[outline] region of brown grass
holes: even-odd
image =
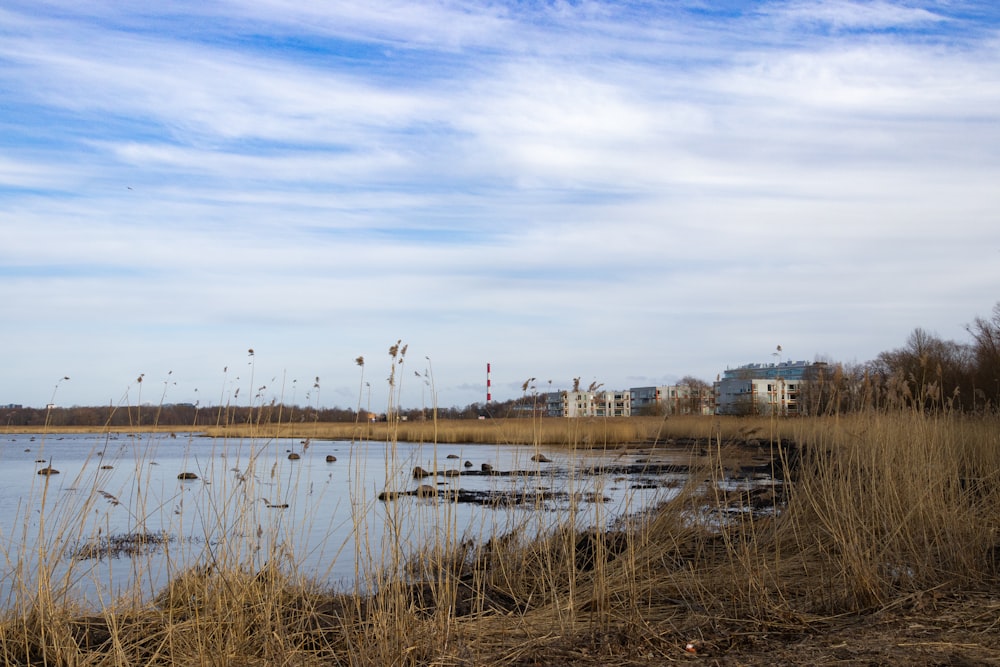
[[[529,419],[512,418],[455,420],[374,422],[357,424],[324,423],[277,424],[264,426],[241,424],[205,429],[207,435],[244,436],[262,434],[268,437],[308,437],[318,439],[330,439],[421,442],[499,444],[530,444],[592,446],[653,441],[658,437],[662,418],[635,418],[621,419],[585,419],[577,420],[551,418]]]
[[[113,665],[420,665],[657,664],[699,658],[720,664],[989,664],[1000,662],[1000,603],[996,598],[1000,558],[1000,423],[995,417],[969,418],[902,413],[870,414],[838,419],[752,420],[710,418],[603,420],[499,420],[495,422],[438,422],[437,441],[566,443],[575,446],[643,444],[704,449],[699,468],[684,491],[654,514],[635,517],[607,531],[578,531],[564,527],[538,537],[524,530],[476,544],[452,540],[429,547],[409,563],[409,580],[368,573],[368,592],[334,593],[296,574],[294,566],[248,571],[239,565],[179,572],[153,601],[108,608],[91,614],[43,596],[24,600],[0,622],[0,658],[7,664]],[[780,505],[778,513],[731,512],[732,495],[703,480],[719,480],[739,464],[729,454],[745,459],[774,456],[789,482],[772,490]],[[344,437],[341,424],[262,427],[254,435],[325,438]],[[399,424],[394,438],[426,440],[428,424]],[[377,423],[363,437],[380,439]]]
[[[351,422],[239,423],[214,426],[156,425],[136,427],[6,426],[3,432],[13,434],[45,433],[54,434],[83,433],[145,433],[192,432],[219,437],[267,437],[384,441],[492,444],[532,444],[598,447],[656,443],[664,444],[677,439],[763,440],[791,438],[803,422],[795,420],[770,420],[766,418],[715,416],[673,416],[669,417],[635,416],[624,418],[525,418],[455,419],[433,421]],[[822,417],[807,421],[820,429],[826,423]]]

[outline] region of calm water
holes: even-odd
[[[553,463],[532,463],[535,448],[514,446],[359,443],[291,439],[227,440],[188,435],[139,434],[130,435],[2,436],[0,454],[0,608],[33,591],[40,559],[47,561],[57,581],[70,581],[70,595],[97,606],[126,593],[147,598],[162,589],[172,573],[211,562],[259,568],[273,556],[297,565],[298,572],[339,587],[351,587],[375,566],[388,565],[388,553],[409,553],[443,540],[485,539],[520,528],[530,535],[565,519],[581,525],[601,525],[665,499],[668,490],[623,476],[613,477],[579,473],[609,456],[544,450]],[[555,492],[555,497],[540,504],[500,508],[451,502],[444,499],[407,497],[391,502],[378,501],[379,492],[413,490],[420,484],[431,484],[442,490]],[[134,556],[106,552],[108,535],[116,539],[139,532],[165,534],[167,543]],[[411,478],[415,465],[430,470],[478,471],[484,462],[501,471],[526,471],[524,475],[434,477],[418,481]],[[568,503],[560,492],[598,496],[603,501]],[[88,545],[97,545],[100,558],[79,558]],[[49,466],[60,471],[58,475],[42,476],[36,471]],[[197,474],[197,480],[178,480],[183,471]],[[290,451],[301,455],[299,460],[288,460]]]

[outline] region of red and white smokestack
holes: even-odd
[[[488,404],[491,400],[491,364],[488,362],[486,366],[486,401]]]

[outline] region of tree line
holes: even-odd
[[[109,427],[122,428],[145,427],[156,425],[202,427],[243,423],[282,423],[387,421],[387,414],[337,407],[323,408],[275,403],[263,406],[236,406],[232,405],[200,407],[189,403],[133,406],[84,406],[36,408],[26,407],[9,408],[0,413],[0,427]],[[473,419],[483,416],[530,416],[531,411],[519,406],[529,403],[525,398],[491,402],[488,408],[485,404],[473,403],[464,407],[399,409],[392,417],[412,421],[439,419]]]
[[[963,342],[944,339],[921,328],[915,328],[901,347],[880,353],[874,360],[856,364],[830,363],[816,371],[800,393],[800,404],[808,414],[828,414],[853,412],[870,409],[887,409],[902,408],[930,411],[945,410],[966,413],[997,412],[1000,407],[1000,302],[994,305],[991,317],[977,317],[964,327],[970,338]]]

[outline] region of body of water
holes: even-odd
[[[344,588],[354,587],[378,567],[393,567],[401,556],[427,547],[521,531],[529,537],[564,520],[582,526],[604,525],[626,514],[636,513],[669,497],[672,477],[682,481],[683,474],[638,475],[614,454],[518,446],[456,445],[280,439],[217,439],[188,434],[5,435],[0,447],[0,607],[33,597],[40,576],[51,577],[57,589],[97,607],[126,594],[147,598],[162,590],[171,576],[192,566],[220,565],[259,568],[274,558],[317,581]],[[380,500],[382,492],[411,492],[424,484],[424,494]],[[421,479],[412,478],[416,466],[437,474]],[[531,460],[541,452],[550,462]],[[44,469],[59,470],[58,474],[37,474]]]

